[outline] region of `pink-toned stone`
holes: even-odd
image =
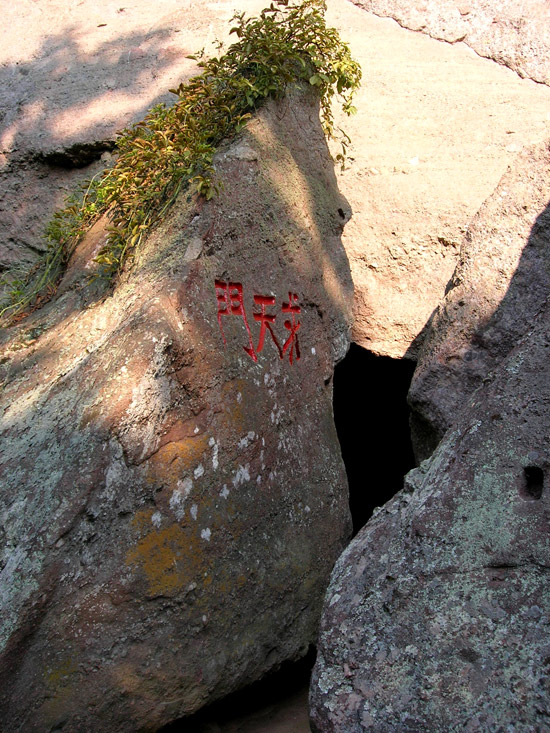
[[[521,0],[473,0],[464,4],[455,0],[431,0],[426,4],[411,3],[406,0],[352,0],[359,6],[378,15],[393,18],[404,27],[423,32],[435,38],[452,43],[463,41],[474,49],[478,54],[508,66],[522,76],[544,84],[550,84],[550,9],[546,0],[532,0],[527,4]]]
[[[346,481],[332,416],[333,364],[346,353],[351,323],[352,289],[347,261],[340,239],[348,205],[338,193],[316,106],[308,96],[295,95],[260,112],[241,139],[218,155],[218,172],[225,185],[220,197],[207,203],[183,192],[171,212],[138,253],[134,266],[110,294],[88,285],[86,264],[103,236],[99,226],[77,254],[55,299],[4,336],[1,475],[0,716],[5,730],[153,730],[255,680],[287,659],[300,658],[316,638],[320,606],[330,571],[350,532]],[[220,315],[228,306],[221,282],[241,283],[251,342],[232,286],[234,314]],[[261,348],[256,294],[275,298],[266,311],[276,316]]]
[[[459,262],[447,289],[447,294],[434,314],[421,352],[409,394],[409,401],[413,411],[412,422],[415,451],[419,460],[427,457],[453,423],[466,400],[492,373],[526,331],[544,303],[550,289],[550,219],[548,205],[550,146],[548,141],[526,149],[518,156],[492,195],[485,203],[471,223],[463,243]]]
[[[454,731],[545,730],[550,710],[548,675],[550,600],[548,577],[550,566],[549,515],[550,509],[548,428],[550,421],[550,311],[548,300],[489,380],[466,403],[432,457],[406,476],[404,489],[376,513],[338,559],[326,597],[310,697],[313,732],[320,733],[339,731],[431,731],[439,733]]]

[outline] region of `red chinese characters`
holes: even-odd
[[[262,351],[264,346],[265,332],[269,332],[281,359],[283,356],[283,352],[277,339],[273,331],[272,325],[275,321],[276,315],[266,313],[266,306],[275,306],[275,296],[270,296],[254,295],[254,303],[260,307],[260,313],[254,312],[254,319],[260,323],[260,331],[257,349],[258,353]]]
[[[226,338],[223,330],[222,321],[223,316],[235,315],[242,317],[249,339],[249,346],[243,348],[255,362],[257,358],[252,341],[252,337],[244,306],[243,293],[243,288],[241,283],[228,282],[217,280],[215,282],[216,294],[218,305],[218,321],[224,342],[226,344]]]
[[[282,312],[291,315],[284,323],[285,328],[291,332],[283,346],[283,356],[289,349],[289,360],[292,365],[294,354],[296,359],[300,359],[300,353],[298,337],[297,333],[300,327],[300,322],[296,320],[296,316],[301,312],[300,306],[298,304],[298,297],[296,294],[289,292],[289,303],[283,303]]]
[[[300,351],[298,334],[301,324],[299,317],[301,310],[296,293],[289,292],[288,302],[283,302],[281,310],[287,317],[283,324],[288,333],[282,345],[276,335],[274,328],[277,315],[276,308],[276,297],[272,295],[253,294],[254,310],[253,317],[260,327],[257,346],[254,347],[251,330],[248,322],[244,305],[243,287],[241,283],[216,280],[215,284],[218,309],[217,316],[220,329],[225,345],[226,339],[223,327],[223,318],[227,316],[236,316],[242,319],[248,337],[249,345],[243,347],[246,353],[257,363],[258,354],[263,351],[268,332],[281,360],[288,354],[290,365],[300,358]]]

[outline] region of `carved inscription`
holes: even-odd
[[[298,335],[301,324],[299,319],[301,311],[298,294],[292,292],[288,292],[288,302],[282,302],[283,325],[287,332],[281,340],[277,337],[274,327],[278,313],[275,295],[253,294],[253,319],[259,324],[258,345],[254,346],[252,333],[248,321],[244,304],[243,284],[236,282],[230,282],[216,279],[215,283],[217,306],[217,317],[224,344],[226,344],[226,338],[223,326],[224,317],[235,316],[241,318],[248,338],[248,344],[242,347],[253,361],[257,362],[259,353],[263,351],[267,334],[268,334],[281,360],[288,356],[290,364],[300,359],[300,349]]]

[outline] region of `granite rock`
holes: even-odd
[[[447,288],[447,294],[433,315],[419,358],[409,394],[412,416],[413,441],[417,457],[420,461],[429,455],[456,418],[457,413],[468,398],[484,381],[529,328],[546,298],[550,288],[550,209],[547,204],[550,182],[550,145],[549,141],[528,148],[517,156],[491,197],[487,200],[471,223],[464,239],[458,264]]]
[[[56,298],[5,334],[0,368],[2,383],[0,586],[0,717],[4,731],[154,730],[260,678],[285,660],[300,658],[316,638],[321,603],[330,571],[350,532],[347,485],[332,416],[332,369],[349,344],[353,290],[340,234],[350,211],[337,189],[314,98],[296,93],[259,113],[242,137],[218,153],[217,167],[225,188],[219,197],[207,202],[185,192],[137,255],[133,266],[111,293],[88,283],[95,253],[106,237],[103,223],[98,224],[76,253]]]
[[[352,0],[359,6],[378,15],[393,18],[403,27],[428,34],[433,38],[453,43],[463,41],[481,56],[486,57],[511,68],[522,77],[526,77],[540,83],[550,84],[550,9],[546,0],[532,0],[528,3],[517,0],[428,0],[411,4],[405,0]]]
[[[473,395],[431,458],[407,476],[404,489],[374,515],[338,560],[327,593],[310,696],[313,731],[344,733],[406,731],[547,731],[550,712],[549,661],[550,602],[548,576],[550,569],[550,495],[548,491],[550,402],[550,305],[548,301],[529,331],[497,369],[492,380]]]

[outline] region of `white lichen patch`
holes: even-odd
[[[204,475],[205,471],[204,466],[200,463],[194,470],[193,474],[195,479],[197,479]]]
[[[220,496],[225,499],[227,499],[230,493],[228,488],[226,484],[225,483],[221,491],[220,492]]]
[[[161,513],[157,511],[151,517],[151,521],[154,526],[158,528],[161,526],[162,522],[162,517]]]
[[[201,538],[209,542],[211,537],[211,532],[210,528],[204,528],[206,529],[201,530]]]
[[[193,482],[190,477],[186,477],[183,479],[177,481],[177,489],[182,493],[184,500],[188,496],[191,491],[193,486]]]
[[[118,458],[113,460],[113,462],[108,465],[105,476],[105,487],[100,497],[105,501],[111,501],[115,500],[118,488],[126,476],[127,472],[126,466],[123,460]]]
[[[249,471],[250,465],[246,464],[245,466],[240,465],[232,481],[235,488],[236,488],[245,482],[250,480],[250,475]]]
[[[238,446],[239,449],[242,450],[246,449],[256,437],[256,435],[253,431],[249,431],[246,436],[245,436],[239,441]]]
[[[209,440],[209,446],[212,447],[212,465],[214,470],[217,470],[219,466],[219,444],[212,436]]]
[[[192,489],[193,483],[190,477],[186,477],[186,478],[177,482],[177,487],[173,492],[169,502],[170,509],[175,513],[177,519],[181,521],[185,514],[184,504]]]
[[[336,667],[327,667],[329,666],[323,668],[318,680],[318,687],[325,695],[333,689],[337,690],[346,684],[343,669],[342,670]]]
[[[192,517],[195,521],[197,520],[198,512],[198,508],[197,504],[193,504],[190,509],[190,513]]]
[[[270,419],[273,424],[279,424],[284,413],[284,408],[279,406],[275,404],[272,411],[271,410]]]

